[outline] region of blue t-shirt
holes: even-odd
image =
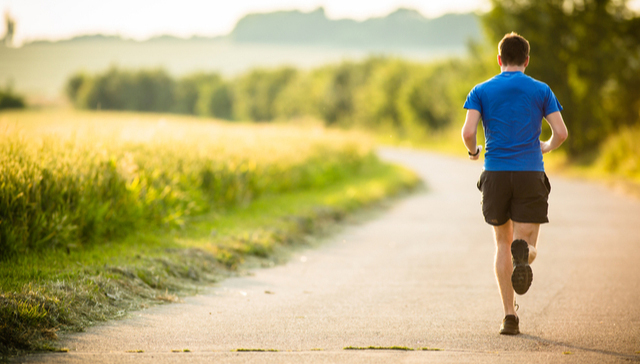
[[[562,107],[551,90],[549,86],[528,76],[521,72],[504,72],[486,81],[475,86],[468,95],[464,105],[464,109],[474,109],[480,112],[486,140],[486,147],[484,169],[488,171],[544,171],[544,167],[540,143],[541,126],[543,117],[557,111],[562,111]]]

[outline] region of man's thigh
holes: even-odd
[[[482,193],[482,209],[485,220],[489,225],[498,226],[505,224],[511,217],[511,211],[510,211],[512,195],[511,176],[511,172],[505,171],[483,171],[478,181],[477,186]]]
[[[512,180],[513,190],[510,206],[511,218],[514,222],[539,224],[548,222],[548,198],[551,187],[545,172],[513,172]]]

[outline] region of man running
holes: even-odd
[[[568,133],[560,112],[562,107],[548,85],[523,74],[529,63],[529,43],[525,38],[513,32],[504,36],[498,46],[498,63],[501,69],[500,74],[474,87],[467,97],[464,107],[467,113],[461,136],[472,160],[477,160],[482,148],[476,141],[478,123],[482,120],[486,142],[484,169],[476,186],[482,193],[482,210],[486,222],[493,226],[496,245],[495,272],[505,315],[499,334],[519,335],[519,320],[514,307],[514,293],[523,294],[530,288],[533,277],[530,265],[536,257],[536,248],[540,224],[547,223],[548,197],[551,187],[544,171],[543,154],[558,148],[567,139]],[[552,130],[552,137],[546,142],[540,142],[541,124],[544,116]]]

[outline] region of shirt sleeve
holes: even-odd
[[[473,109],[479,111],[482,115],[482,106],[480,98],[478,86],[475,86],[469,93],[464,104],[463,108],[468,109]]]
[[[550,114],[554,112],[561,111],[563,110],[563,108],[557,99],[555,95],[552,90],[548,87],[547,88],[546,96],[545,100],[543,114],[545,117]]]

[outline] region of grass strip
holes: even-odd
[[[232,350],[234,352],[279,352],[279,350],[275,349],[264,349],[246,348],[240,348]]]
[[[399,346],[375,346],[361,347],[347,346],[349,347],[344,347],[343,350],[391,350],[410,351],[414,351],[415,349],[409,347]]]
[[[292,248],[309,244],[317,237],[331,232],[333,227],[356,210],[379,203],[387,198],[416,187],[420,182],[412,172],[373,160],[357,176],[317,189],[311,189],[276,195],[266,195],[247,205],[192,218],[183,228],[169,231],[142,230],[121,239],[94,246],[33,252],[22,255],[0,266],[0,354],[5,355],[53,348],[60,333],[82,330],[99,322],[125,316],[127,312],[162,303],[178,301],[180,296],[195,293],[203,286],[217,281],[255,264],[270,266],[286,260]]]

